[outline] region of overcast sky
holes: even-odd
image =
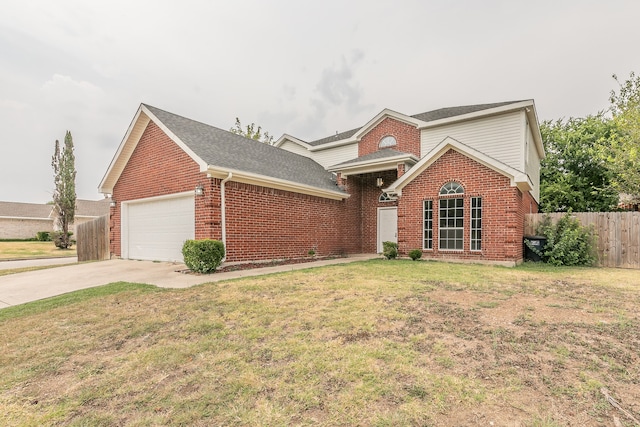
[[[61,0],[3,0],[0,16],[0,126],[2,150],[0,158],[0,200],[43,203],[51,200],[53,177],[50,163],[55,139],[63,141],[66,129],[72,131],[75,147],[78,198],[99,199],[98,186],[141,102],[225,129],[232,127],[237,115],[243,123],[256,122],[276,137],[286,132],[307,141],[361,126],[386,107],[409,115],[449,106],[527,99],[534,99],[540,120],[585,116],[608,108],[608,93],[616,87],[613,72],[626,79],[631,71],[640,72],[640,0],[437,1],[298,1],[114,0],[104,2]]]

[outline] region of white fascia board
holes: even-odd
[[[355,133],[355,134],[348,138],[317,146],[312,146],[308,151],[319,151],[346,145],[358,143],[365,134],[386,118],[391,118],[396,120],[418,128],[425,123],[425,122],[403,114],[387,109],[385,109],[377,115]]]
[[[363,169],[372,169],[367,171],[373,172],[383,170],[387,170],[379,168],[393,165],[393,169],[400,163],[407,163],[414,164],[420,160],[412,155],[399,155],[395,156],[350,163],[345,165],[335,165],[326,169],[330,172],[341,172],[345,175],[352,175],[356,173],[367,173],[359,171]]]
[[[198,164],[200,168],[200,172],[206,172],[208,166],[206,162],[192,151],[186,144],[182,141],[171,131],[148,109],[144,105],[140,105],[145,114],[153,120],[156,125],[172,140],[186,153]]]
[[[349,194],[338,191],[331,191],[290,181],[247,172],[224,168],[220,168],[213,166],[209,166],[207,170],[208,177],[212,177],[220,179],[225,179],[232,173],[231,181],[271,188],[325,198],[336,200],[341,200],[350,197]]]
[[[481,164],[509,178],[512,186],[516,186],[523,191],[529,191],[532,187],[532,183],[528,175],[482,153],[450,137],[447,137],[442,141],[428,153],[415,165],[397,180],[383,191],[395,194],[401,194],[402,189],[450,149],[453,149]]]
[[[355,139],[352,137],[346,139],[335,141],[330,143],[324,144],[317,146],[311,146],[308,151],[315,152],[338,147],[351,144],[357,144],[359,141],[359,139]]]
[[[535,103],[531,100],[531,106],[526,108],[525,107],[525,111],[529,125],[531,129],[539,156],[541,160],[545,158],[545,152],[538,120],[537,111],[535,107]]]
[[[308,150],[309,150],[313,147],[312,146],[305,142],[299,139],[287,134],[284,134],[272,145],[278,148],[285,142],[288,141],[292,142],[301,146]]]
[[[123,155],[123,151],[128,142],[135,127],[142,122],[146,121],[147,125],[150,119],[142,114],[142,103],[133,118],[126,132],[124,137],[119,146],[98,188],[99,192],[105,194],[111,194],[117,178],[113,179],[113,173],[119,177],[121,170],[117,171],[115,169],[118,162]],[[130,158],[130,153],[126,156]],[[135,144],[137,144],[136,140]]]
[[[519,110],[528,107],[534,107],[533,100],[526,100],[493,108],[477,111],[472,113],[464,114],[427,122],[422,122],[418,129],[423,129],[440,126],[457,122],[470,120],[482,117],[505,113],[506,112]]]
[[[201,172],[205,172],[207,164],[198,156],[172,132],[143,104],[141,104],[124,137],[105,175],[98,188],[99,192],[106,194],[111,194],[115,185],[148,124],[151,120],[173,141],[195,161],[199,166]]]
[[[425,122],[389,109],[384,109],[355,133],[351,138],[358,140],[368,132],[374,127],[381,122],[386,118],[391,118],[404,123],[420,128]]]

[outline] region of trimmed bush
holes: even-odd
[[[50,232],[46,231],[38,231],[36,235],[36,240],[39,241],[43,242],[47,241],[51,241],[51,237]]]
[[[191,270],[198,273],[213,273],[222,261],[225,255],[225,250],[224,245],[221,241],[209,239],[201,240],[186,240],[183,246],[182,252],[186,266]]]
[[[422,250],[418,249],[413,249],[415,250],[411,250],[408,254],[410,258],[414,261],[415,261],[421,258],[423,253],[422,254]]]
[[[60,231],[55,231],[50,234],[51,239],[54,243],[57,248],[62,249],[70,249],[74,241],[68,238],[66,241],[63,238],[64,233]],[[68,237],[71,237],[73,234],[73,232],[69,231],[67,233]]]
[[[595,252],[595,237],[592,227],[583,227],[580,223],[578,219],[567,213],[554,225],[549,216],[545,217],[539,226],[537,232],[547,238],[547,242],[542,250],[538,250],[532,246],[525,239],[525,244],[536,253],[541,256],[543,261],[553,265],[560,266],[593,265],[597,259]]]
[[[384,242],[383,243],[383,255],[384,255],[386,259],[394,259],[397,257],[398,253],[398,244],[394,242],[386,241]]]

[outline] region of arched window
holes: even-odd
[[[440,194],[441,195],[462,194],[464,193],[464,189],[460,183],[453,181],[451,181],[441,187]]]
[[[388,193],[384,193],[384,192],[380,194],[378,201],[381,202],[391,202],[397,200],[397,197],[389,195]]]
[[[380,140],[379,147],[380,148],[384,148],[394,146],[397,144],[396,138],[390,135],[384,137]]]

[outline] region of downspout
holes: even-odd
[[[233,173],[229,172],[227,177],[221,181],[220,186],[221,208],[221,234],[222,240],[225,250],[225,255],[221,262],[225,262],[226,260],[227,249],[226,234],[226,208],[225,187],[225,183],[232,178],[232,174]]]

